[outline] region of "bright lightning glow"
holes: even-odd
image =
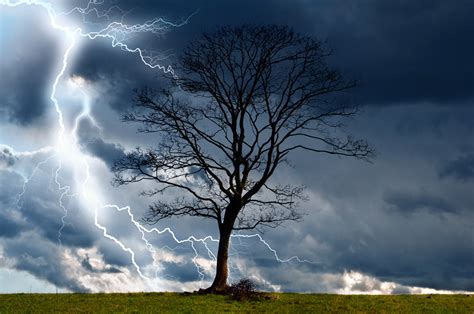
[[[152,278],[147,277],[136,260],[136,252],[110,233],[99,221],[99,210],[108,208],[119,212],[126,211],[131,222],[141,234],[141,239],[153,259],[153,265],[158,268],[156,257],[158,253],[146,237],[153,233],[158,235],[169,234],[177,244],[189,244],[194,253],[192,260],[195,266],[201,282],[205,277],[204,269],[196,245],[200,244],[207,250],[207,261],[216,262],[216,257],[209,244],[219,242],[211,236],[200,238],[193,236],[180,240],[169,227],[162,230],[155,228],[148,229],[143,226],[135,219],[129,206],[121,207],[114,204],[103,205],[100,195],[94,188],[90,187],[91,175],[87,156],[81,152],[78,137],[78,130],[80,122],[85,119],[89,120],[95,126],[100,129],[91,114],[87,80],[80,76],[72,76],[67,81],[82,94],[82,110],[75,117],[72,128],[68,128],[57,95],[59,83],[63,80],[69,65],[72,51],[78,46],[78,38],[84,38],[90,40],[102,39],[110,42],[113,47],[117,47],[126,52],[137,55],[145,66],[176,76],[173,68],[162,65],[163,56],[155,52],[147,51],[139,47],[130,47],[126,42],[131,36],[141,33],[162,34],[172,28],[183,26],[188,20],[179,24],[175,24],[160,18],[156,18],[141,24],[128,25],[123,22],[123,18],[127,13],[117,6],[113,6],[106,10],[99,10],[97,6],[105,1],[93,0],[89,1],[86,7],[77,7],[67,12],[57,13],[51,3],[39,0],[20,0],[16,1],[0,0],[0,4],[7,7],[34,6],[48,13],[50,27],[63,33],[68,43],[67,47],[62,56],[61,67],[51,83],[50,99],[57,115],[58,132],[56,145],[42,149],[52,153],[48,158],[38,163],[29,176],[24,178],[24,183],[22,191],[18,196],[18,206],[22,207],[22,199],[27,190],[27,186],[40,168],[53,159],[58,159],[58,165],[54,172],[54,181],[60,194],[58,203],[63,212],[61,219],[61,226],[58,231],[58,244],[62,245],[61,238],[65,227],[68,210],[64,202],[64,198],[80,196],[82,202],[94,211],[94,224],[102,233],[104,237],[114,242],[122,250],[130,255],[131,261],[139,276],[151,285]],[[105,20],[108,24],[98,31],[88,32],[81,28],[64,25],[59,22],[59,17],[63,18],[74,14],[79,14],[84,24],[98,24],[87,21],[91,16],[96,20]],[[295,256],[285,259],[280,258],[276,251],[258,234],[247,235],[241,234],[233,234],[232,238],[239,240],[253,238],[258,239],[274,256],[276,261],[283,263],[295,261],[313,263]],[[63,183],[61,175],[65,166],[74,168],[75,186],[81,186],[80,191],[73,191],[72,184]],[[113,21],[115,13],[121,15],[120,21]]]

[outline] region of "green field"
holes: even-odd
[[[153,312],[157,313],[170,312],[188,313],[205,312],[215,313],[222,312],[258,312],[287,313],[352,312],[369,312],[404,313],[415,312],[438,313],[474,313],[474,296],[470,295],[405,295],[383,296],[341,295],[317,294],[295,294],[287,293],[267,295],[272,299],[255,301],[236,301],[224,296],[206,295],[187,295],[176,293],[135,293],[131,294],[8,294],[0,295],[0,313],[48,313],[55,312],[68,313],[127,312],[146,313]]]

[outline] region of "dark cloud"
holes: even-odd
[[[0,145],[0,168],[4,168],[12,166],[15,163],[16,159],[13,155],[12,151],[7,147],[1,147]]]
[[[134,43],[151,50],[165,51],[170,58],[161,62],[166,66],[174,62],[184,46],[202,32],[211,30],[220,25],[248,23],[287,24],[306,34],[328,40],[328,45],[334,52],[330,62],[349,76],[360,80],[360,86],[352,93],[360,103],[378,105],[398,103],[431,102],[450,105],[459,104],[470,104],[474,99],[474,62],[470,56],[474,54],[474,42],[467,40],[474,31],[474,22],[470,17],[474,10],[474,4],[469,0],[453,3],[439,0],[426,2],[400,1],[379,1],[367,0],[355,3],[315,1],[260,1],[257,6],[254,1],[225,1],[219,2],[178,0],[155,3],[147,1],[121,1],[120,5],[127,9],[135,8],[127,18],[131,23],[158,15],[177,21],[198,10],[189,23],[161,37],[139,37]],[[73,71],[93,79],[108,79],[128,90],[147,84],[160,85],[148,71],[138,71],[134,61],[125,63],[127,56],[95,43],[87,44]],[[124,99],[129,105],[129,98],[118,97],[113,104],[119,110],[125,108]],[[122,90],[116,93],[128,93]]]
[[[101,139],[96,138],[87,142],[83,145],[88,152],[101,159],[106,163],[109,168],[113,166],[115,161],[120,160],[125,155],[123,147],[117,144],[108,143]]]
[[[336,159],[319,155],[303,154],[291,157],[295,162],[295,169],[288,169],[275,177],[276,182],[298,182],[308,186],[311,202],[302,205],[309,215],[299,225],[280,229],[268,237],[270,243],[289,243],[288,239],[293,238],[291,245],[278,247],[280,256],[298,255],[323,263],[322,272],[340,272],[346,270],[356,270],[384,281],[392,281],[409,286],[429,287],[439,289],[474,290],[474,243],[472,239],[474,227],[472,188],[472,181],[439,180],[439,165],[448,160],[454,160],[463,151],[470,151],[473,128],[466,117],[473,117],[473,108],[463,107],[455,109],[435,105],[417,106],[393,106],[386,108],[367,107],[350,129],[372,140],[372,144],[377,148],[378,156],[372,165],[346,159]],[[433,123],[434,118],[444,116],[442,123]],[[267,278],[273,278],[269,269]],[[401,121],[405,126],[400,130]]]
[[[90,262],[90,258],[88,254],[86,254],[86,257],[82,260],[81,264],[83,268],[90,272],[95,273],[121,273],[121,271],[117,268],[108,266],[108,267],[104,269],[100,269],[94,268]]]
[[[124,149],[121,145],[107,142],[103,139],[99,137],[98,129],[95,126],[88,122],[82,122],[78,131],[79,137],[79,142],[83,150],[84,150],[89,154],[94,156],[100,159],[110,168],[114,165],[114,162],[123,158],[125,154]]]
[[[392,192],[386,193],[384,197],[384,201],[391,206],[391,208],[401,213],[408,214],[413,213],[419,211],[426,210],[435,213],[443,213],[447,212],[452,213],[456,212],[455,208],[444,199],[440,197],[428,194],[427,192],[402,192]]]
[[[83,77],[95,84],[104,86],[104,96],[100,98],[100,105],[107,105],[120,113],[128,110],[132,107],[134,96],[133,90],[145,86],[156,86],[160,84],[160,79],[162,75],[160,70],[151,69],[144,65],[137,54],[123,52],[116,48],[112,48],[109,41],[98,39],[91,42],[86,42],[82,48],[82,53],[71,67],[71,71],[74,75],[78,75]],[[164,60],[161,64],[168,67],[171,60]]]
[[[162,262],[161,265],[163,268],[163,274],[170,279],[185,283],[194,281],[199,280],[199,275],[196,271],[195,265],[189,259],[189,262],[182,263],[166,262]]]
[[[469,155],[462,156],[454,160],[448,162],[440,168],[439,174],[440,178],[445,178],[450,177],[466,182],[474,179],[474,154],[467,154]]]
[[[95,272],[98,271],[94,268],[93,267],[90,263],[90,259],[88,255],[85,256],[87,257],[83,259],[81,263],[82,267],[87,270],[91,272]]]
[[[16,236],[20,234],[26,227],[24,222],[21,218],[17,213],[16,208],[11,205],[15,204],[17,200],[15,196],[12,192],[16,190],[11,186],[15,187],[19,176],[12,172],[0,169],[0,209],[0,237],[11,238]]]
[[[51,186],[49,191],[41,187],[43,184],[41,180],[29,182],[28,191],[22,196],[20,212],[23,216],[25,220],[47,239],[53,243],[59,244],[59,241],[66,246],[87,248],[92,246],[96,237],[96,233],[91,226],[83,222],[84,215],[74,203],[70,197],[63,197],[62,201],[67,210],[66,214],[59,204],[59,199],[60,195],[54,190],[55,186]],[[35,196],[36,191],[42,191],[42,199]],[[61,236],[58,233],[62,227]],[[62,219],[65,222],[63,227]]]
[[[81,284],[73,277],[68,274],[68,268],[67,261],[64,261],[58,248],[55,244],[44,240],[33,233],[28,233],[21,237],[5,242],[3,246],[4,253],[15,258],[15,269],[29,272],[39,278],[44,279],[62,288],[66,288],[71,291],[80,292],[88,292],[90,291]]]
[[[110,244],[110,241],[107,239],[97,239],[97,246],[99,250],[103,255],[103,259],[105,263],[119,267],[125,267],[130,265],[130,258],[129,254],[125,252]]]
[[[10,216],[9,217],[8,213],[3,212],[0,212],[0,238],[2,237],[9,238],[17,236],[23,229],[24,231],[24,226],[16,221]]]
[[[456,103],[472,103],[474,96],[471,86],[474,82],[474,63],[470,57],[474,52],[474,42],[466,40],[474,30],[474,23],[470,17],[474,9],[474,3],[467,1],[448,3],[444,1],[369,1],[360,1],[356,4],[335,4],[323,13],[333,17],[327,26],[333,26],[328,32],[329,40],[334,43],[335,53],[334,61],[350,73],[360,79],[361,86],[358,92],[361,101],[372,104],[430,102],[452,105]],[[314,10],[318,11],[318,5],[314,4]]]
[[[3,9],[0,13],[0,23],[3,29],[15,30],[8,36],[0,36],[0,47],[2,47],[2,56],[0,60],[0,110],[0,120],[25,126],[36,122],[43,117],[49,104],[48,96],[51,91],[50,87],[51,79],[57,57],[58,39],[53,36],[51,30],[43,25],[47,18],[45,14],[39,16],[33,8],[23,8],[23,14],[11,18],[14,9]],[[35,36],[31,36],[31,25],[42,25],[35,28]],[[4,24],[12,23],[8,27]]]

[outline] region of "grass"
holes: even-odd
[[[249,301],[239,302],[224,296],[210,295],[187,295],[176,293],[132,293],[128,294],[10,294],[0,295],[0,313],[52,313],[56,312],[67,313],[103,313],[107,312],[152,313],[165,313],[169,312],[190,313],[248,312],[297,313],[343,312],[362,313],[367,312],[374,313],[422,313],[474,313],[474,296],[470,295],[400,295],[378,296],[348,295],[316,294],[301,294],[285,293],[271,294],[272,298],[267,300]]]

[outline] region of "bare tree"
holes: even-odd
[[[182,54],[173,86],[161,90],[143,89],[137,92],[136,109],[124,116],[124,121],[141,123],[140,132],[161,134],[161,142],[156,148],[131,152],[115,165],[116,183],[120,185],[149,180],[157,183],[156,189],[142,193],[151,197],[174,189],[178,196],[171,202],[157,201],[151,205],[145,220],[150,223],[174,216],[195,216],[216,220],[220,235],[215,278],[208,292],[218,292],[227,289],[229,241],[233,230],[246,230],[264,227],[276,227],[287,220],[300,220],[302,216],[296,205],[303,197],[303,188],[272,183],[270,179],[280,165],[286,162],[290,153],[296,150],[369,159],[373,154],[366,142],[342,134],[342,122],[357,113],[356,108],[341,101],[341,95],[354,86],[354,81],[347,80],[338,72],[327,66],[326,59],[330,54],[320,41],[295,33],[289,27],[271,26],[224,27],[212,33],[203,35],[188,46]]]

